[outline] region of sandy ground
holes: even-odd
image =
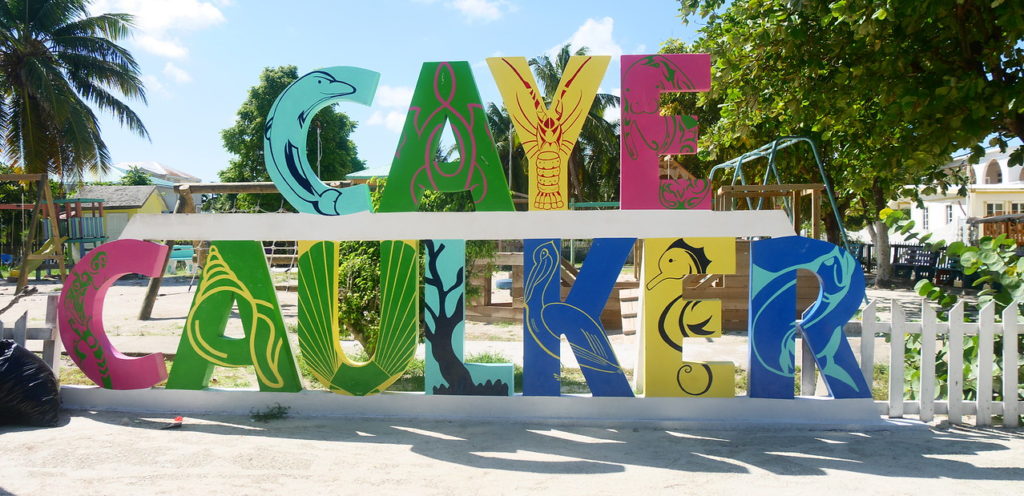
[[[643,492],[685,494],[734,494],[740,491],[855,494],[921,494],[926,493],[1019,494],[1024,474],[1024,431],[909,428],[864,432],[782,430],[763,428],[738,430],[665,430],[642,426],[615,429],[397,420],[298,418],[256,423],[247,417],[211,416],[187,418],[182,429],[160,430],[169,418],[111,412],[65,412],[61,426],[49,429],[0,427],[0,494],[48,494],[72,491],[76,494],[186,494],[190,493],[259,494],[287,488],[306,493],[371,491],[375,494],[552,493],[634,494]],[[145,281],[123,281],[110,289],[104,313],[105,326],[117,347],[174,349],[192,298],[187,278],[174,278],[164,284],[151,321],[136,320]],[[468,324],[467,347],[488,346],[521,362],[521,326]],[[709,360],[729,358],[745,364],[746,340],[744,336],[726,336],[716,340],[688,340],[687,359]],[[42,325],[46,292],[60,291],[57,283],[41,283],[40,294],[25,299],[1,318],[8,325],[26,309],[32,325]],[[635,353],[634,337],[612,332],[611,339],[625,366],[631,366]],[[280,292],[279,297],[286,324],[295,324],[296,294]],[[898,300],[910,309],[918,298],[905,290],[877,295]],[[14,285],[0,283],[0,302],[10,297]]]
[[[181,429],[161,430],[167,419],[116,413],[70,412],[60,427],[47,429],[0,428],[0,494],[264,494],[286,490],[294,494],[370,492],[374,494],[699,494],[703,495],[748,493],[835,494],[1020,494],[1024,473],[1024,431],[909,428],[878,431],[852,432],[758,429],[730,430],[664,430],[641,426],[615,429],[504,424],[319,418],[289,418],[258,424],[245,417],[186,418]]]

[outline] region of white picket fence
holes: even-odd
[[[876,340],[891,336],[890,347],[888,401],[876,401],[880,413],[891,418],[901,418],[906,414],[917,414],[921,421],[931,422],[936,414],[946,414],[951,423],[961,423],[965,415],[975,415],[977,426],[990,426],[994,415],[1003,415],[1003,426],[1016,428],[1021,410],[1018,399],[1018,336],[1020,329],[1016,304],[1007,307],[1002,315],[1002,323],[995,323],[995,306],[990,304],[980,310],[977,323],[964,323],[964,302],[960,302],[950,311],[948,322],[938,322],[935,309],[927,303],[922,303],[921,322],[908,322],[904,310],[893,301],[890,322],[876,322],[876,302],[871,302],[863,311],[860,347],[861,367],[868,384],[872,384]],[[905,365],[904,356],[906,337],[913,334],[921,334],[921,364],[919,400],[904,400]],[[966,336],[979,336],[977,367],[977,400],[967,401],[964,397],[962,376],[964,341]],[[947,354],[949,377],[947,399],[937,399],[936,360],[936,340],[948,337],[949,349]],[[995,335],[1003,335],[1002,401],[992,401],[995,357],[994,352],[994,339]],[[803,366],[802,391],[814,390],[814,377],[813,359],[805,352],[802,361]]]

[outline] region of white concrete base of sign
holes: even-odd
[[[893,427],[897,424],[882,420],[873,401],[869,399],[834,399],[802,396],[792,400],[754,399],[745,397],[727,398],[596,398],[585,396],[542,397],[530,396],[502,397],[425,395],[421,393],[391,393],[362,397],[352,397],[321,391],[305,391],[297,393],[273,393],[250,390],[177,390],[155,389],[118,391],[95,387],[63,386],[61,390],[64,409],[176,414],[237,414],[244,415],[279,403],[290,408],[289,415],[373,418],[388,418],[606,426],[639,425],[668,427],[732,428],[746,426],[757,426],[857,429]]]

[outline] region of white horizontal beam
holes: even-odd
[[[571,425],[649,425],[673,427],[784,426],[799,425],[806,428],[881,428],[893,426],[881,419],[871,399],[841,399],[802,397],[792,399],[712,398],[608,398],[577,396],[548,397],[530,396],[503,397],[426,395],[422,393],[386,393],[363,397],[345,396],[324,391],[304,391],[296,393],[278,393],[247,390],[172,390],[159,388],[118,391],[82,386],[63,386],[61,390],[62,406],[67,409],[184,414],[245,414],[277,403],[290,408],[289,413],[298,416],[439,419],[454,421],[479,421],[520,422]]]
[[[121,235],[121,239],[236,240],[320,240],[355,241],[449,239],[481,240],[520,239],[664,238],[673,237],[742,237],[757,236],[778,237],[795,235],[792,226],[784,211],[630,210],[602,211],[469,212],[465,213],[428,213],[424,212],[374,213],[365,212],[342,216],[325,216],[289,213],[273,214],[138,214],[133,216]]]
[[[920,413],[921,403],[919,400],[905,400],[903,404],[903,414],[916,415]],[[962,400],[959,406],[961,415],[977,415],[977,401]],[[948,400],[937,400],[933,402],[934,413],[939,414],[948,414],[949,410],[949,404]],[[880,415],[888,415],[889,407],[889,402],[886,400],[876,400],[874,402]],[[1000,401],[993,401],[991,404],[991,413],[994,415],[1002,415],[1004,410],[1004,402]]]

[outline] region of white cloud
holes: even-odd
[[[610,17],[605,17],[599,20],[589,18],[580,26],[566,42],[570,44],[573,51],[581,47],[587,47],[590,55],[609,55],[615,58],[623,54],[623,50],[619,44],[614,41],[613,37],[614,19]],[[548,51],[549,56],[554,56],[564,43],[561,43]]]
[[[453,0],[446,5],[457,10],[469,21],[475,21],[490,22],[500,19],[504,14],[503,8],[506,2],[495,1],[491,0]]]
[[[135,41],[145,51],[168,58],[179,59],[185,58],[188,54],[188,50],[177,41],[165,40],[146,35],[142,35],[137,37]]]
[[[224,22],[225,18],[217,5],[222,7],[231,5],[231,0],[217,0],[213,3],[199,0],[95,0],[89,7],[91,14],[112,12],[127,13],[134,15],[136,42],[142,49],[163,57],[180,59],[188,56],[188,50],[180,40],[171,33],[204,29]]]
[[[484,70],[488,68],[487,60],[484,59],[479,61],[472,64],[472,68],[480,70]],[[505,57],[505,54],[500,50],[491,53],[487,58]]]
[[[146,74],[141,76],[141,78],[147,91],[150,95],[155,94],[159,95],[163,97],[168,97],[169,93],[159,79],[152,75]]]
[[[406,116],[406,112],[394,110],[385,113],[381,111],[377,111],[373,112],[366,122],[367,125],[376,126],[382,126],[391,131],[397,133],[401,132]]]
[[[169,30],[193,30],[206,28],[226,21],[223,14],[213,3],[196,0],[96,0],[90,7],[91,12],[125,12],[135,16],[135,22],[138,28],[147,32],[163,33]],[[230,4],[218,2],[223,6]]]
[[[178,83],[187,83],[192,81],[190,74],[183,69],[177,66],[171,62],[167,62],[164,67],[163,73]]]
[[[620,119],[621,115],[621,111],[619,106],[614,107],[608,107],[605,111],[604,116],[605,120],[609,122],[613,122]],[[621,88],[614,88],[610,93],[616,96],[621,96]],[[603,92],[603,90],[599,89],[599,93]]]
[[[394,87],[386,85],[380,85],[377,89],[374,99],[374,105],[390,108],[409,108],[414,91],[413,87],[399,86]]]
[[[502,18],[507,13],[518,11],[518,6],[507,0],[450,0],[443,3],[446,8],[456,10],[461,13],[467,22],[491,22]],[[428,5],[438,3],[438,0],[412,0],[413,3],[428,4]]]

